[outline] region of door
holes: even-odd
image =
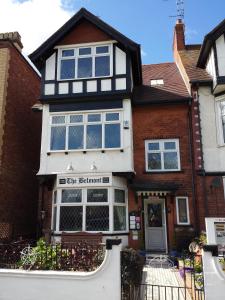
[[[165,200],[163,199],[160,199],[156,200],[146,200],[144,205],[145,219],[145,246],[146,250],[155,251],[166,251],[167,246],[166,239],[166,230],[165,209]]]

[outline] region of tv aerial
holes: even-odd
[[[178,19],[182,19],[183,21],[184,17],[184,0],[176,0],[176,15],[171,16],[169,17],[174,17]],[[169,1],[167,0],[162,0],[165,1]]]

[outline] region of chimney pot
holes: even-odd
[[[0,33],[0,41],[6,41],[8,40],[12,42],[19,51],[22,51],[23,45],[21,41],[21,37],[19,33],[17,32],[8,32],[6,33]]]

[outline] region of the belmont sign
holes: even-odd
[[[110,175],[79,175],[73,176],[63,175],[65,176],[59,175],[58,178],[57,183],[58,187],[78,187],[97,186],[111,186],[112,184],[112,179]]]

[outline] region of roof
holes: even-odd
[[[181,101],[185,100],[190,99],[190,96],[182,78],[178,69],[175,63],[163,63],[159,64],[143,65],[142,67],[143,85],[138,87],[134,87],[133,100],[134,104],[146,104],[167,102],[176,101]],[[164,85],[151,86],[150,83],[152,79],[163,79]]]
[[[204,39],[201,49],[199,57],[197,62],[197,66],[200,67],[204,68],[206,64],[211,48],[214,43],[225,31],[225,18],[223,21],[219,23],[216,27],[205,36]]]
[[[43,63],[46,59],[52,52],[55,45],[67,34],[77,25],[83,20],[87,20],[91,23],[110,36],[128,50],[131,54],[133,65],[133,69],[135,70],[136,78],[134,78],[136,84],[140,84],[142,80],[141,65],[140,45],[131,40],[109,25],[96,16],[91,13],[84,8],[82,8],[70,19],[50,37],[38,48],[32,53],[29,56],[32,61],[37,67],[39,70],[43,65]]]
[[[186,72],[189,79],[189,81],[206,82],[211,82],[212,78],[208,72],[204,69],[197,67],[197,63],[200,51],[200,45],[187,45],[185,50],[180,50],[179,53],[181,60]]]

